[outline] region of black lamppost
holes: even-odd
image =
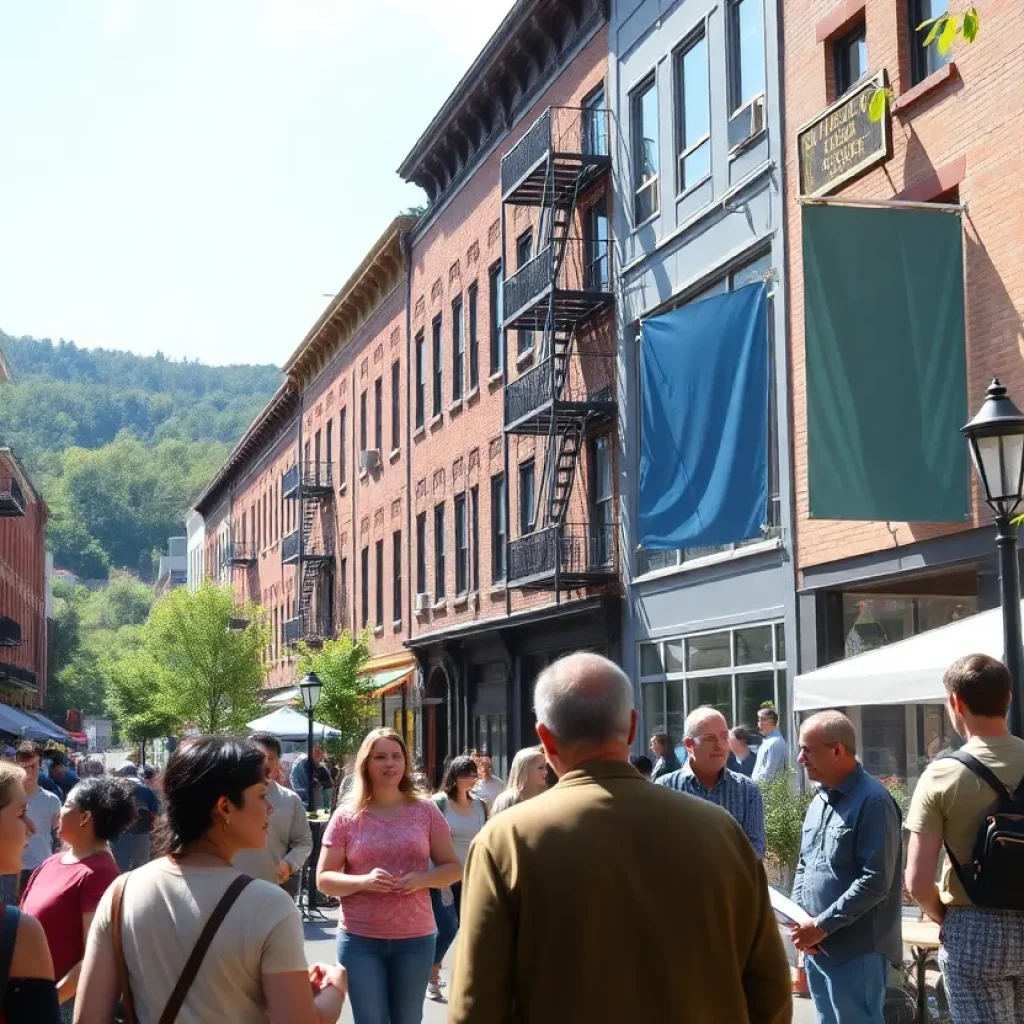
[[[1007,390],[994,378],[979,413],[962,430],[968,440],[972,458],[980,479],[985,500],[995,515],[1000,573],[1000,584],[1004,639],[1004,661],[1010,673],[1013,687],[1009,718],[1010,731],[1017,736],[1024,736],[1024,651],[1022,637],[1016,528],[1013,517],[1024,497],[1024,415],[1007,396]]]
[[[299,686],[303,704],[308,716],[308,734],[307,757],[308,783],[307,809],[311,815],[314,811],[314,790],[315,768],[313,756],[314,742],[313,734],[314,712],[321,696],[322,684],[315,672],[310,671],[300,682]]]

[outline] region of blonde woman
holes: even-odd
[[[0,1022],[32,1021],[36,1024],[58,1024],[61,1020],[52,960],[43,928],[36,919],[12,906],[5,906],[0,927]],[[10,762],[0,762],[0,874],[17,875],[22,869],[22,855],[34,829],[26,814],[28,800],[23,786],[25,771]]]
[[[491,811],[493,816],[508,808],[542,793],[547,789],[547,766],[541,747],[529,747],[521,750],[514,756],[506,787],[494,800]]]
[[[338,961],[349,973],[349,992],[355,1024],[421,1024],[423,996],[430,975],[435,945],[435,925],[428,889],[447,887],[462,876],[446,819],[432,801],[422,798],[415,789],[406,745],[396,730],[381,728],[369,732],[357,754],[351,791],[326,828],[316,877],[319,890],[340,899]]]

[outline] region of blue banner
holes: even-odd
[[[759,283],[688,305],[643,322],[641,360],[641,445],[639,498],[639,539],[644,549],[655,550],[721,545],[758,537],[767,518],[768,482],[768,354],[766,284]]]

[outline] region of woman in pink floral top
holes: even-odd
[[[348,972],[350,1001],[356,1024],[421,1024],[423,996],[431,970],[435,941],[435,923],[427,889],[448,886],[462,877],[447,821],[432,801],[419,798],[414,788],[405,743],[395,730],[383,728],[369,732],[356,757],[353,788],[345,805],[338,810],[325,831],[316,882],[321,892],[340,897],[338,959]]]

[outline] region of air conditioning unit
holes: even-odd
[[[414,611],[417,613],[423,613],[429,610],[430,606],[430,595],[425,593],[416,594],[414,598]]]
[[[763,94],[756,97],[738,110],[729,120],[728,129],[728,143],[731,151],[741,148],[747,141],[763,131],[766,127],[765,118],[765,99]]]
[[[379,449],[368,449],[361,452],[359,458],[359,467],[361,471],[373,471],[380,468],[381,464],[381,459]]]

